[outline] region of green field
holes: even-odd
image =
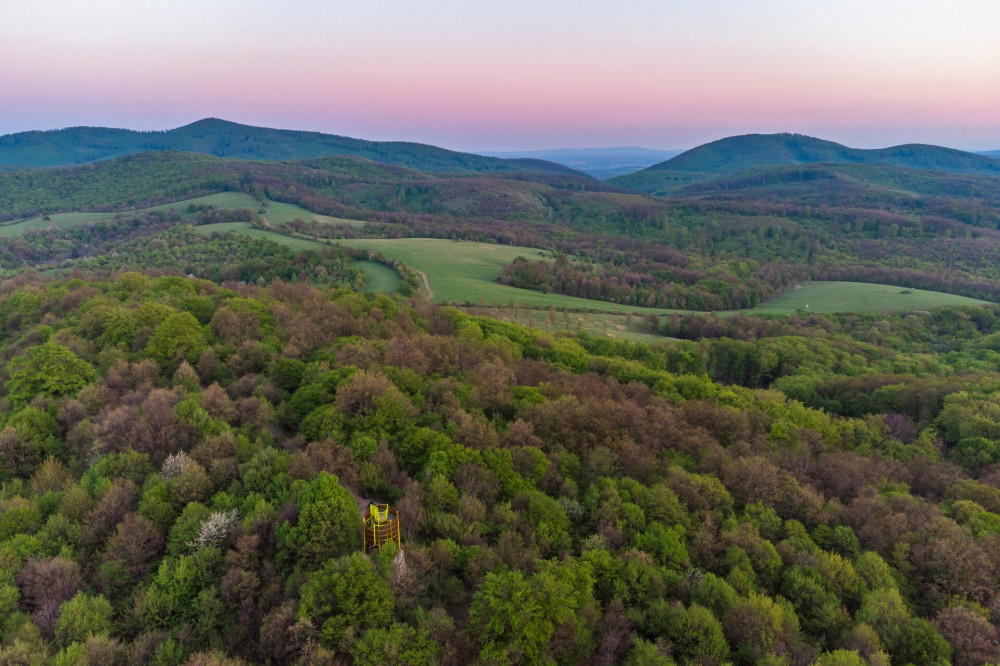
[[[514,288],[496,282],[503,265],[520,256],[532,259],[544,258],[547,254],[539,249],[475,242],[420,238],[399,239],[354,239],[344,243],[360,249],[369,249],[399,260],[425,276],[435,302],[472,304],[488,306],[506,306],[512,303],[533,308],[639,314],[679,312],[604,302]],[[799,310],[821,313],[848,312],[914,311],[944,306],[983,304],[978,300],[946,293],[917,290],[909,294],[899,287],[875,284],[843,282],[815,282],[798,287],[775,299],[746,312],[765,314],[789,314]],[[51,227],[64,228],[114,217],[115,213],[65,213],[52,215],[48,221],[38,217],[0,226],[0,237],[17,237],[26,230]],[[189,205],[211,205],[220,208],[261,207],[257,200],[244,193],[226,192],[157,206],[146,210],[176,210],[187,219],[194,218],[186,210]],[[200,233],[233,231],[273,240],[295,249],[318,249],[329,244],[252,228],[247,223],[222,223],[197,227]],[[315,214],[297,205],[269,201],[267,219],[275,225],[299,218],[329,223],[364,224],[360,222]],[[368,277],[368,291],[395,291],[399,285],[399,276],[389,268],[373,262],[358,262]],[[600,314],[591,314],[564,327],[597,332],[610,328]],[[627,333],[631,327],[616,320],[611,328]],[[518,320],[533,316],[529,311],[517,316]]]
[[[265,216],[268,222],[274,226],[299,219],[309,222],[314,221],[329,224],[341,223],[359,227],[363,225],[363,221],[338,218],[314,213],[297,205],[272,201],[268,201],[268,211]]]
[[[366,275],[365,292],[376,293],[382,292],[393,293],[398,289],[401,283],[401,279],[397,273],[391,268],[380,263],[372,261],[357,261],[352,264],[353,266],[361,269]]]
[[[8,223],[0,226],[0,237],[16,237],[28,230],[54,227],[61,229],[114,218],[120,213],[92,213],[63,213],[50,215],[48,220],[40,216]],[[222,209],[243,208],[259,209],[261,203],[248,195],[236,192],[224,192],[161,205],[138,211],[122,211],[124,212],[167,211],[172,208],[187,219],[193,219],[194,215],[186,212],[188,205],[211,205]]]
[[[396,258],[412,268],[426,275],[435,302],[504,305],[512,302],[537,307],[551,307],[578,310],[594,309],[615,312],[656,313],[653,309],[590,300],[557,294],[548,294],[507,286],[496,282],[503,265],[520,256],[531,259],[545,258],[547,253],[539,249],[484,243],[441,239],[407,238],[403,239],[353,239],[343,242],[356,248],[377,251],[388,257]]]
[[[425,274],[435,302],[505,306],[511,303],[525,306],[574,310],[598,310],[606,312],[640,314],[682,312],[678,310],[659,310],[513,288],[496,282],[503,265],[520,256],[532,259],[545,257],[545,252],[536,249],[492,244],[438,239],[408,238],[404,239],[352,239],[348,244],[359,249],[370,249],[399,260],[414,269]],[[762,314],[790,314],[800,309],[820,313],[845,312],[911,311],[951,305],[978,305],[986,302],[957,295],[919,290],[905,295],[901,287],[875,284],[844,282],[816,282],[804,285],[754,309],[742,312]],[[271,239],[297,249],[313,249],[324,247],[321,243],[251,228],[246,223],[224,223],[199,227],[198,232],[241,231],[249,235]],[[585,317],[589,329],[595,328],[589,317]],[[603,330],[602,323],[595,326]]]
[[[819,313],[850,312],[877,312],[922,310],[946,306],[981,305],[986,301],[945,293],[920,290],[904,293],[904,288],[889,285],[836,281],[824,282],[813,282],[791,290],[773,300],[754,308],[752,312],[763,314],[790,314],[798,310],[806,310]]]

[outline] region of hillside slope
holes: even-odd
[[[140,152],[169,150],[202,153],[219,157],[272,161],[299,160],[335,155],[362,157],[377,162],[435,172],[457,173],[494,172],[502,173],[524,172],[584,175],[565,166],[541,160],[514,161],[458,152],[419,143],[363,140],[322,133],[257,127],[211,118],[168,131],[143,132],[121,129],[78,127],[58,130],[25,132],[0,137],[0,167],[17,168],[64,166],[88,163]]]
[[[872,164],[842,164],[820,163],[813,164],[763,167],[682,187],[672,194],[678,197],[724,197],[788,203],[797,202],[810,202],[823,205],[844,205],[873,207],[876,203],[898,207],[905,201],[921,201],[917,205],[925,210],[930,204],[926,197],[953,199],[967,207],[980,203],[994,207],[1000,206],[1000,191],[994,178]]]
[[[470,174],[435,174],[350,156],[337,156],[281,163],[220,158],[192,152],[150,151],[78,166],[0,171],[0,221],[70,211],[119,211],[156,205],[224,191],[245,191],[257,197],[299,202],[317,196],[340,203],[332,215],[368,218],[372,210],[446,214],[503,219],[514,216],[545,217],[551,214],[537,193],[560,190],[601,192],[612,188],[586,176],[521,172]]]
[[[938,146],[910,144],[881,149],[856,149],[832,142],[796,134],[754,134],[726,138],[697,147],[637,173],[611,179],[612,185],[657,194],[667,193],[687,185],[744,172],[761,167],[798,165],[824,163],[881,165],[967,175],[1000,177],[1000,162],[990,157]]]

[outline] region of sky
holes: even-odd
[[[799,132],[859,147],[881,147],[914,141],[974,150],[1000,149],[1000,0],[409,0],[281,0],[0,0],[0,133],[85,125],[162,131],[209,116],[262,126],[321,131],[366,139],[419,141],[461,150],[515,150],[623,146],[680,150],[729,135],[757,132]]]

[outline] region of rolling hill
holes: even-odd
[[[967,207],[982,203],[994,208],[1000,205],[1000,189],[992,177],[911,169],[875,164],[842,164],[821,163],[813,164],[762,167],[681,187],[671,194],[677,197],[723,197],[772,201],[873,207],[898,206],[910,200],[924,212],[942,199],[959,200]]]
[[[204,154],[163,150],[131,154],[90,164],[42,169],[0,170],[0,221],[71,211],[113,212],[152,206],[220,192],[245,191],[261,199],[266,197],[298,202],[319,197],[328,203],[337,200],[336,216],[369,218],[371,211],[409,211],[415,213],[445,213],[458,216],[503,219],[513,217],[546,218],[551,212],[539,193],[566,190],[582,192],[605,192],[614,189],[590,177],[552,173],[429,173],[405,167],[382,164],[361,157],[335,156],[300,161],[272,162],[220,158]]]
[[[528,172],[583,176],[581,172],[559,164],[542,160],[508,160],[454,151],[419,143],[384,141],[370,141],[314,132],[262,128],[209,118],[173,130],[144,132],[122,129],[79,127],[48,131],[34,131],[0,136],[0,167],[19,168],[65,166],[89,163],[141,152],[166,150],[201,153],[218,157],[270,161],[301,160],[335,155],[360,157],[381,163],[443,173],[507,173]]]
[[[639,172],[611,179],[610,183],[624,188],[656,194],[668,193],[688,185],[749,171],[755,168],[815,164],[819,163],[877,165],[977,176],[1000,177],[1000,162],[990,157],[942,147],[918,144],[910,144],[881,149],[856,149],[832,142],[797,134],[752,134],[726,138],[697,147]]]

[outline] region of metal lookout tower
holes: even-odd
[[[399,517],[396,509],[387,504],[378,504],[370,502],[363,516],[364,530],[364,547],[366,553],[378,548],[387,543],[395,543],[398,548],[401,544],[400,540]]]

